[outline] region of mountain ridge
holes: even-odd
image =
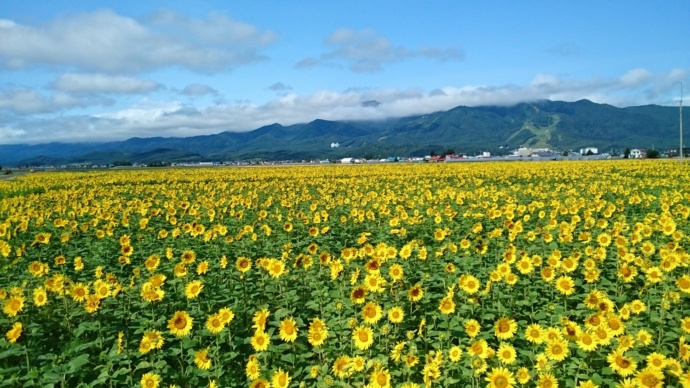
[[[286,126],[276,123],[245,132],[222,132],[214,134],[185,137],[159,137],[145,138],[135,137],[124,140],[107,142],[0,145],[0,164],[28,165],[42,161],[56,162],[50,164],[81,163],[106,164],[124,160],[133,162],[216,161],[256,159],[319,159],[344,157],[423,156],[432,151],[440,152],[449,148],[468,154],[484,151],[499,152],[522,146],[561,149],[576,149],[593,146],[602,150],[643,147],[672,147],[678,143],[678,108],[655,105],[648,105],[620,108],[583,99],[573,102],[543,100],[519,103],[511,106],[458,106],[445,111],[374,121],[341,120],[333,121],[318,119],[305,123]],[[331,143],[338,143],[340,147],[331,147]]]

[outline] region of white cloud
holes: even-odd
[[[652,75],[647,69],[636,68],[629,71],[620,78],[621,86],[628,87],[633,87],[637,86],[642,85],[648,82]]]
[[[370,29],[355,30],[346,28],[340,28],[325,38],[325,43],[335,48],[331,51],[321,54],[320,59],[313,57],[308,57],[301,60],[296,64],[297,68],[311,67],[320,64],[327,64],[345,62],[352,72],[368,72],[373,73],[383,70],[383,64],[399,62],[412,57],[424,57],[441,61],[450,60],[460,60],[464,58],[464,53],[456,48],[443,49],[426,46],[414,49],[393,45],[389,40]]]
[[[151,80],[145,80],[123,76],[115,76],[100,74],[81,74],[70,73],[63,74],[51,85],[54,89],[66,92],[77,93],[109,93],[132,94],[142,94],[151,92],[161,88],[161,85]]]
[[[207,85],[196,83],[185,86],[181,93],[188,96],[199,96],[211,94],[214,95],[218,94],[217,90]]]
[[[183,67],[194,71],[211,73],[229,70],[234,67],[266,59],[257,51],[277,40],[277,34],[271,31],[263,31],[249,24],[235,20],[220,14],[211,14],[205,19],[192,19],[166,10],[142,21],[117,14],[107,9],[93,12],[67,15],[40,26],[21,25],[10,20],[0,19],[0,66],[13,69],[35,66],[48,66],[110,73],[121,72],[138,72],[167,67]]]
[[[195,106],[176,101],[156,101],[145,99],[130,107],[89,117],[64,115],[50,120],[27,118],[8,124],[1,124],[5,143],[90,140],[117,140],[131,137],[172,136],[189,136],[231,131],[246,131],[277,122],[286,125],[308,122],[318,118],[330,120],[371,120],[422,114],[450,109],[460,105],[472,106],[487,105],[507,105],[543,99],[573,101],[586,98],[599,103],[607,103],[619,106],[640,105],[653,103],[666,105],[677,104],[674,100],[678,86],[678,80],[688,80],[688,69],[675,69],[667,73],[650,75],[645,82],[629,82],[630,78],[627,74],[643,74],[644,71],[635,70],[617,78],[574,80],[543,74],[536,75],[531,83],[524,85],[507,85],[495,86],[481,85],[449,86],[428,91],[419,88],[399,89],[349,89],[341,92],[324,90],[305,95],[288,93],[262,104],[256,104],[246,101],[205,106]],[[24,109],[29,109],[32,101],[39,107],[50,99],[37,97],[24,89]],[[361,102],[374,100],[382,103],[375,109],[363,107]],[[0,95],[0,109],[14,99]]]
[[[293,88],[292,87],[281,82],[276,82],[274,83],[267,88],[270,90],[279,92],[281,91],[285,91],[290,90]]]
[[[0,112],[5,111],[17,115],[29,115],[55,112],[70,108],[74,108],[85,107],[95,105],[112,105],[114,100],[91,96],[79,97],[66,93],[59,92],[48,95],[44,95],[33,89],[18,87],[14,87],[6,90],[0,90]]]

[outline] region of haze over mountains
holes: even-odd
[[[332,159],[348,156],[357,157],[421,156],[451,148],[460,153],[473,154],[481,151],[502,152],[519,147],[548,148],[562,150],[593,146],[604,152],[613,149],[644,147],[677,147],[679,134],[678,107],[651,105],[619,108],[586,100],[567,102],[545,100],[508,106],[457,107],[447,111],[381,121],[337,121],[315,120],[309,123],[283,126],[278,123],[241,133],[228,131],[212,135],[177,138],[133,138],[122,141],[99,143],[54,143],[34,145],[0,145],[0,165],[57,165],[73,163],[96,164],[107,164],[119,161],[138,163],[154,162],[217,161],[257,159],[271,160]],[[378,102],[367,101],[373,110]],[[686,114],[685,126],[690,127]],[[332,143],[338,143],[339,147],[332,147]]]

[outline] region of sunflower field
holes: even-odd
[[[674,161],[622,161],[481,163],[128,170],[38,173],[0,183],[0,387],[444,387],[690,387],[690,170]]]

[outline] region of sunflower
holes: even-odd
[[[325,341],[327,339],[328,333],[326,330],[318,329],[314,330],[310,328],[308,332],[308,342],[314,347],[318,347],[322,345]]]
[[[562,276],[556,279],[556,288],[561,294],[566,295],[571,295],[574,291],[574,286],[575,284],[573,280],[570,276]]]
[[[579,337],[576,342],[577,346],[584,351],[589,352],[595,350],[598,346],[597,340],[592,334],[588,332],[584,332]]]
[[[346,355],[337,357],[332,366],[332,371],[335,376],[340,379],[343,379],[347,377],[351,374],[349,366],[351,361],[350,357]]]
[[[140,382],[142,388],[157,388],[159,385],[160,381],[160,377],[158,374],[151,372],[147,372],[149,373],[144,374]]]
[[[363,326],[357,326],[353,331],[352,335],[356,348],[360,350],[366,350],[373,344],[374,338],[373,330],[371,328]]]
[[[35,239],[32,245],[32,246],[38,244],[48,244],[50,240],[51,234],[49,233],[38,233],[35,237]]]
[[[21,335],[23,330],[23,326],[21,322],[15,322],[12,327],[6,334],[6,337],[9,343],[15,343]]]
[[[245,273],[251,269],[252,264],[250,260],[248,258],[244,257],[239,257],[236,261],[236,269],[242,273]]]
[[[638,372],[635,377],[638,387],[643,388],[654,388],[663,386],[664,375],[662,371],[654,369],[647,368]]]
[[[625,357],[624,351],[619,350],[615,350],[609,354],[606,359],[609,364],[610,368],[621,376],[624,377],[631,375],[636,371],[637,367],[637,363],[630,357]]]
[[[545,352],[546,356],[551,360],[558,361],[563,361],[569,354],[569,350],[567,341],[563,340],[557,340],[547,344]]]
[[[176,278],[177,277],[185,277],[187,274],[187,269],[186,265],[182,262],[176,264],[173,271]]]
[[[469,346],[467,350],[470,355],[479,357],[483,359],[488,357],[488,345],[486,341],[482,339],[478,339]]]
[[[260,365],[257,358],[255,356],[251,356],[246,365],[245,369],[245,373],[247,377],[250,381],[253,381],[259,378],[260,374]]]
[[[123,347],[124,339],[124,332],[120,331],[118,334],[117,343],[117,354],[122,354],[124,351],[124,345]]]
[[[478,321],[474,319],[470,319],[465,322],[464,328],[467,335],[471,338],[472,338],[476,337],[479,333],[481,329],[481,327]]]
[[[258,379],[253,381],[249,388],[268,388],[270,387],[270,383],[267,381],[263,379]]]
[[[196,260],[196,255],[194,251],[190,250],[186,250],[182,253],[181,258],[181,262],[187,265],[192,263]]]
[[[424,292],[420,284],[416,284],[416,285],[409,289],[408,292],[408,299],[413,302],[417,302],[421,300],[424,294]]]
[[[477,278],[472,275],[462,275],[459,280],[459,285],[462,290],[468,294],[472,295],[477,293],[480,287],[481,283]]]
[[[636,336],[636,340],[644,346],[648,346],[652,341],[653,340],[652,336],[648,331],[644,329],[640,329],[637,333]]]
[[[364,321],[368,324],[375,324],[381,319],[382,315],[382,309],[377,303],[373,302],[368,302],[364,307],[361,314]]]
[[[646,358],[646,364],[648,369],[652,369],[661,370],[666,366],[666,356],[656,352],[649,354]]]
[[[447,296],[440,301],[438,309],[442,312],[440,313],[447,315],[452,314],[455,310],[455,303],[452,299],[451,297]]]
[[[678,360],[674,358],[667,358],[666,361],[666,371],[670,374],[679,377],[683,371],[683,367],[682,366]]]
[[[141,340],[139,346],[139,352],[143,355],[147,354],[148,353],[153,349],[153,345],[151,341],[148,337],[144,336]]]
[[[497,351],[497,357],[502,364],[509,365],[515,363],[517,355],[515,349],[512,345],[505,343],[501,343]]]
[[[225,323],[218,312],[217,314],[213,314],[209,315],[206,321],[206,326],[207,330],[213,334],[217,334],[221,332],[225,327]]]
[[[638,299],[634,300],[630,303],[630,310],[632,313],[637,315],[646,311],[646,306],[644,302]]]
[[[268,269],[269,275],[274,278],[278,278],[284,274],[285,274],[285,265],[283,261],[281,260],[273,259],[269,261]]]
[[[76,283],[71,287],[70,294],[73,300],[77,302],[84,302],[87,298],[89,294],[89,288],[85,285],[82,283]]]
[[[355,372],[359,372],[363,371],[366,366],[366,362],[364,358],[361,356],[356,356],[350,359],[349,368]]]
[[[594,332],[594,334],[596,338],[598,343],[603,346],[607,346],[610,344],[613,337],[610,329],[609,329],[607,325],[600,325]]]
[[[193,318],[185,311],[176,311],[174,315],[168,322],[168,327],[171,333],[176,336],[181,338],[187,336],[191,332],[193,324]]]
[[[690,294],[690,275],[683,275],[676,280],[676,285],[681,292],[688,294]]]
[[[524,367],[521,367],[517,370],[516,375],[517,380],[520,384],[525,385],[530,380],[531,376],[528,368]]]
[[[146,259],[144,264],[146,269],[151,273],[153,273],[159,265],[160,263],[160,258],[158,255],[154,254],[152,255],[151,255]]]
[[[357,286],[351,291],[350,298],[351,301],[356,304],[360,304],[364,303],[366,294],[367,292],[365,288],[361,286]]]
[[[272,374],[271,381],[271,386],[274,388],[284,388],[288,387],[291,380],[291,376],[280,368]]]
[[[258,331],[265,331],[266,327],[266,323],[271,312],[267,309],[261,309],[263,310],[256,311],[252,318],[253,325],[251,326]]]
[[[34,304],[38,307],[40,307],[44,306],[47,302],[47,293],[44,287],[38,287],[33,290],[33,300]]]
[[[185,297],[188,299],[192,299],[197,298],[202,290],[203,290],[204,286],[203,282],[200,280],[193,280],[185,285]]]
[[[538,388],[557,388],[558,386],[558,381],[552,374],[546,373],[541,374],[540,372],[539,377],[539,379],[537,385]]]
[[[150,302],[157,302],[163,300],[165,293],[162,289],[153,286],[150,282],[147,282],[142,285],[140,295],[145,301]]]
[[[530,342],[534,344],[541,344],[543,341],[543,328],[538,324],[531,324],[526,328],[525,333],[525,339]]]
[[[395,324],[400,323],[403,321],[404,317],[404,313],[403,309],[397,306],[393,306],[388,312],[388,318],[390,322]]]
[[[474,371],[475,376],[481,376],[487,370],[488,366],[487,362],[482,358],[474,358],[471,362],[471,366]]]
[[[267,350],[270,344],[270,337],[263,331],[257,330],[253,336],[251,337],[250,342],[255,351],[259,352]]]
[[[100,279],[95,282],[94,282],[93,286],[95,293],[96,296],[100,299],[104,299],[111,295],[111,285]]]
[[[197,366],[199,368],[203,370],[208,370],[211,366],[212,362],[211,361],[208,357],[209,348],[207,346],[207,348],[200,350],[196,351],[194,355],[194,362]]]
[[[404,357],[405,364],[408,368],[412,368],[413,367],[419,362],[419,359],[415,354],[409,353]]]
[[[391,388],[391,377],[389,371],[384,368],[376,369],[370,373],[370,383],[367,387],[376,388]]]
[[[393,264],[389,269],[389,276],[390,276],[392,280],[397,281],[402,279],[403,277],[403,269],[401,265],[397,264]]]
[[[624,283],[630,283],[638,274],[638,268],[633,265],[626,263],[624,263],[619,267],[617,276],[622,279]]]
[[[545,282],[549,283],[553,280],[555,275],[554,272],[553,268],[549,267],[546,267],[541,270],[540,274],[542,278]]]
[[[517,330],[518,325],[514,319],[503,317],[498,320],[495,324],[495,336],[499,339],[504,340],[512,338]]]
[[[156,330],[155,330],[144,333],[144,337],[148,339],[154,349],[161,349],[163,346],[164,342],[164,338],[161,332]]]
[[[293,342],[296,340],[299,329],[297,328],[296,323],[294,319],[290,317],[283,320],[280,324],[279,329],[279,333],[280,339],[286,342]]]
[[[524,275],[527,275],[533,272],[534,268],[533,263],[530,257],[526,256],[525,256],[516,263],[516,266],[519,272]]]
[[[606,323],[611,332],[612,337],[613,336],[617,336],[625,332],[625,326],[621,319],[614,315],[609,315],[606,320]]]
[[[563,335],[562,331],[557,328],[552,326],[553,327],[549,327],[544,330],[544,340],[547,342],[551,342],[563,339]]]
[[[196,272],[198,275],[202,275],[207,273],[209,268],[209,264],[208,261],[204,260],[204,261],[199,262],[196,268]]]
[[[455,346],[451,347],[448,353],[449,353],[449,359],[453,362],[457,362],[461,359],[462,355],[463,352],[461,347],[459,346]]]
[[[384,291],[387,282],[380,274],[374,273],[370,273],[365,276],[364,281],[364,286],[368,291],[373,292],[379,293]]]
[[[511,388],[515,386],[516,382],[513,373],[507,369],[502,367],[498,367],[496,368],[492,368],[488,375],[484,380],[488,382],[487,387],[490,388]]]
[[[654,284],[662,281],[664,277],[662,272],[658,267],[654,266],[651,267],[645,270],[646,278],[649,282]]]
[[[601,291],[594,289],[585,297],[584,303],[587,308],[592,309],[596,309],[599,302],[600,301],[605,297],[605,294]]]

